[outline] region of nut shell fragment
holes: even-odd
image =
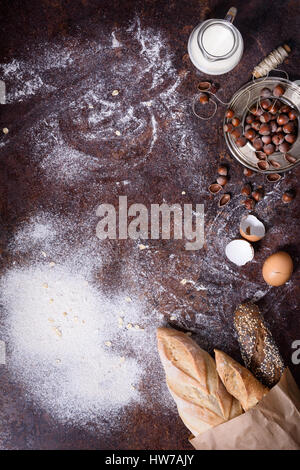
[[[270,182],[274,182],[272,183],[279,181],[281,179],[281,175],[277,173],[267,174],[267,180]]]
[[[296,162],[297,160],[297,158],[287,153],[284,156],[285,160],[290,163],[292,164]]]
[[[231,198],[230,194],[224,194],[221,198],[219,202],[219,207],[222,207],[228,204]]]
[[[217,194],[220,190],[221,192],[222,187],[221,185],[217,183],[215,183],[211,184],[208,188],[209,192],[212,194]]]

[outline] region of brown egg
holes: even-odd
[[[286,283],[290,278],[292,274],[293,268],[293,263],[291,258],[289,254],[283,251],[278,251],[280,252],[275,253],[268,257],[264,263],[262,270],[263,277],[266,283],[272,286],[280,286]]]

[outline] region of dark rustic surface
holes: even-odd
[[[275,186],[266,183],[260,174],[250,178],[254,185],[262,185],[269,194],[256,208],[257,214],[265,221],[268,232],[256,249],[255,262],[237,270],[224,259],[224,245],[238,234],[238,223],[244,211],[240,205],[239,191],[244,178],[241,166],[228,155],[222,135],[223,108],[219,109],[214,119],[207,123],[196,121],[187,102],[193,95],[202,74],[193,67],[186,54],[187,39],[192,28],[200,21],[210,17],[222,18],[232,3],[227,1],[140,1],[53,0],[5,1],[1,1],[0,61],[5,64],[15,58],[26,60],[38,44],[46,41],[62,44],[71,51],[75,59],[72,67],[44,78],[58,87],[55,92],[41,91],[23,101],[1,106],[0,128],[9,127],[10,143],[1,150],[0,178],[1,240],[2,269],[9,266],[12,260],[6,246],[17,226],[34,213],[37,208],[55,212],[76,214],[79,224],[87,208],[94,207],[101,191],[101,201],[116,203],[118,194],[114,182],[129,179],[133,182],[126,189],[129,201],[150,204],[155,202],[204,203],[206,240],[204,249],[188,254],[179,241],[149,242],[159,254],[149,263],[132,252],[132,241],[108,244],[110,256],[98,276],[103,289],[117,290],[119,285],[135,287],[149,302],[163,313],[167,321],[171,312],[176,311],[175,326],[193,330],[200,344],[212,351],[213,346],[225,350],[240,360],[232,325],[233,308],[241,301],[259,291],[265,293],[259,303],[284,356],[300,385],[300,370],[290,362],[292,341],[300,339],[299,314],[299,186],[296,199],[289,205],[282,205],[281,196],[284,190],[298,187],[300,167],[288,174]],[[189,449],[186,430],[175,413],[159,416],[159,403],[155,404],[156,413],[138,408],[129,408],[121,419],[119,430],[95,434],[58,424],[42,410],[33,408],[25,402],[22,393],[12,382],[7,367],[0,367],[0,390],[1,428],[8,428],[10,438],[2,445],[7,448],[64,449]],[[216,78],[222,97],[228,98],[250,78],[251,70],[265,55],[283,42],[290,41],[293,51],[284,66],[291,79],[299,79],[300,37],[298,0],[268,2],[261,0],[234,2],[238,9],[236,24],[244,38],[245,52],[241,62],[231,73]],[[68,145],[100,159],[98,169],[89,175],[88,183],[65,185],[55,181],[46,183],[37,165],[30,163],[31,143],[26,137],[26,131],[54,111],[60,113],[61,130]],[[132,139],[127,138],[87,142],[84,136],[85,124],[84,111],[66,110],[68,102],[75,100],[85,89],[85,83],[95,83],[100,72],[109,93],[115,88],[122,90],[124,106],[131,105],[137,118],[146,119],[145,128]],[[137,15],[143,28],[154,28],[162,34],[173,54],[172,65],[181,79],[177,90],[178,106],[171,100],[172,110],[165,108],[159,95],[174,77],[166,78],[160,86],[152,87],[151,71],[140,83],[137,78],[142,62],[139,45],[127,29]],[[260,272],[263,261],[270,253],[284,247],[294,257],[295,269],[292,280],[280,288],[267,289]],[[228,190],[233,196],[231,203],[222,211],[218,211],[216,199],[208,194],[207,186],[214,181],[219,158],[230,166]],[[92,48],[86,53],[85,44],[92,44],[111,34],[112,29],[118,31],[118,38],[123,46],[101,56]],[[157,99],[154,112],[158,127],[157,139],[149,152],[153,132],[149,115],[144,116],[139,102]],[[205,291],[180,284],[180,280],[187,277],[208,287]],[[130,74],[120,66],[128,54],[136,64]],[[130,276],[119,279],[124,264],[130,273],[134,270],[144,275],[137,280]],[[184,151],[180,144],[185,127],[189,130]],[[173,252],[177,259],[171,270],[168,259]],[[144,383],[145,391],[151,401],[151,390]],[[115,77],[113,70],[115,66],[121,70]],[[174,119],[169,112],[178,113]]]

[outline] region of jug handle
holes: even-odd
[[[231,7],[228,11],[224,19],[226,20],[224,21],[227,21],[231,23],[233,23],[237,13],[237,8],[235,7]]]

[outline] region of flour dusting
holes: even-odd
[[[162,316],[154,310],[149,311],[146,304],[133,293],[124,291],[109,295],[102,292],[95,281],[94,275],[101,266],[101,259],[94,259],[92,248],[83,247],[75,249],[73,253],[63,252],[66,246],[66,230],[77,225],[44,213],[34,217],[17,232],[11,244],[13,253],[21,248],[24,252],[33,250],[34,262],[25,267],[18,264],[7,270],[1,281],[1,302],[4,308],[2,336],[9,346],[7,364],[14,379],[25,388],[28,398],[62,422],[85,425],[92,420],[100,426],[103,419],[117,417],[125,406],[142,403],[145,408],[153,408],[153,403],[145,402],[139,385],[157,364],[155,329],[162,323]],[[170,400],[161,381],[161,385],[156,384],[151,392],[154,401],[159,400],[167,406]]]

